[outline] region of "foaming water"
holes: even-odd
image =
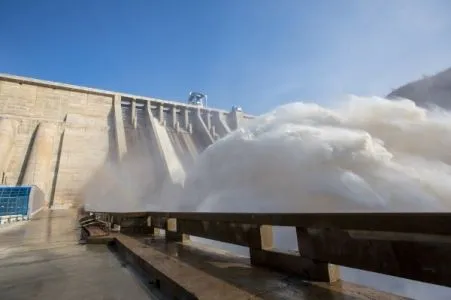
[[[409,100],[394,101],[375,97],[371,98],[351,97],[336,109],[328,109],[315,104],[295,103],[282,106],[251,121],[245,126],[221,139],[204,151],[186,179],[183,197],[173,204],[173,209],[224,212],[312,212],[377,211],[449,211],[451,207],[451,151],[451,113],[436,108],[428,110],[417,106]],[[418,299],[451,299],[451,289],[348,268],[342,268],[343,279],[367,285],[379,289]],[[275,243],[278,248],[297,249],[294,228],[275,228]],[[222,244],[222,248],[246,255],[246,249]]]
[[[232,133],[209,147],[199,158],[194,168],[185,180],[185,192],[175,208],[186,207],[189,200],[189,207],[202,211],[320,212],[341,211],[442,211],[450,209],[451,183],[451,118],[448,112],[419,108],[410,100],[392,101],[381,98],[364,98],[352,97],[337,109],[326,109],[315,104],[293,103],[278,108],[249,122],[246,126]]]
[[[333,109],[325,108],[315,104],[293,103],[279,107],[273,111],[249,121],[246,125],[211,145],[198,158],[191,170],[187,170],[182,191],[167,180],[163,180],[164,192],[159,191],[155,183],[160,171],[149,177],[145,175],[152,167],[146,165],[147,156],[133,159],[119,166],[107,165],[102,173],[100,186],[111,186],[106,196],[100,195],[101,190],[96,185],[87,192],[86,200],[98,210],[122,211],[151,210],[237,212],[319,212],[382,211],[450,211],[451,204],[451,113],[437,108],[427,109],[418,107],[409,100],[393,101],[378,97],[366,98],[353,96]],[[343,268],[342,274],[345,279],[418,299],[451,299],[451,289],[411,281],[347,268]],[[278,248],[297,249],[294,230],[276,228],[275,233],[275,243]],[[221,245],[226,249],[246,255],[246,249]]]

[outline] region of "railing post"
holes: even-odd
[[[177,227],[177,219],[175,218],[169,218],[166,220],[166,224],[165,228],[166,232],[165,237],[166,241],[177,242],[182,242],[188,240],[189,240],[189,235],[181,233],[178,232]]]
[[[147,225],[149,228],[149,232],[151,235],[155,235],[157,234],[156,229],[152,221],[152,217],[151,216],[147,216]]]
[[[308,279],[316,281],[329,282],[334,282],[340,280],[339,266],[334,265],[326,262],[322,262],[312,259],[315,250],[312,242],[312,238],[309,234],[306,228],[296,227],[297,240],[299,253],[302,259],[306,260],[304,264],[306,265],[305,273]]]
[[[158,217],[152,217],[151,214],[148,218],[147,223],[150,228],[150,234],[154,236],[160,236],[161,234],[161,230],[165,229],[166,227],[166,220]],[[161,222],[164,221],[164,223]],[[162,226],[163,224],[163,228]]]
[[[263,250],[269,250],[273,248],[273,233],[272,226],[268,225],[259,225],[251,230],[251,236],[252,242],[249,246],[251,265],[260,265],[262,266],[267,265],[266,256],[260,255]]]

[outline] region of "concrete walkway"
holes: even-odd
[[[35,219],[22,224],[11,225],[0,229],[0,299],[16,300],[23,299],[43,299],[84,300],[93,299],[123,300],[156,299],[133,272],[121,264],[114,254],[109,251],[105,245],[78,245],[78,231],[74,211],[64,210],[56,210],[54,211],[44,211]]]

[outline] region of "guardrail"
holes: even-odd
[[[111,225],[120,225],[120,232],[127,234],[154,234],[156,228],[166,229],[165,240],[182,242],[188,239],[190,235],[249,247],[251,264],[270,268],[299,275],[307,280],[332,282],[339,279],[338,265],[421,281],[451,287],[451,213],[271,213],[183,213],[161,212],[119,213],[103,213],[95,212],[96,218],[106,221]],[[273,247],[272,226],[287,226],[296,228],[298,252],[282,252]]]

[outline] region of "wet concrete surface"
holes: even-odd
[[[0,228],[0,299],[10,300],[33,299],[58,299],[79,300],[102,299],[106,300],[157,299],[130,268],[126,267],[105,245],[78,245],[79,232],[74,211],[66,210],[47,210],[41,212],[36,218],[23,224]]]
[[[333,300],[342,299],[405,299],[391,294],[377,291],[361,286],[344,282],[338,282],[333,284],[317,283],[303,281],[296,277],[265,269],[250,266],[248,258],[236,256],[226,252],[206,246],[202,246],[194,242],[177,243],[173,242],[167,244],[162,237],[148,238],[134,236],[116,235],[116,241],[133,254],[140,257],[144,263],[149,265],[163,278],[170,278],[185,290],[199,299],[297,299],[318,299]]]

